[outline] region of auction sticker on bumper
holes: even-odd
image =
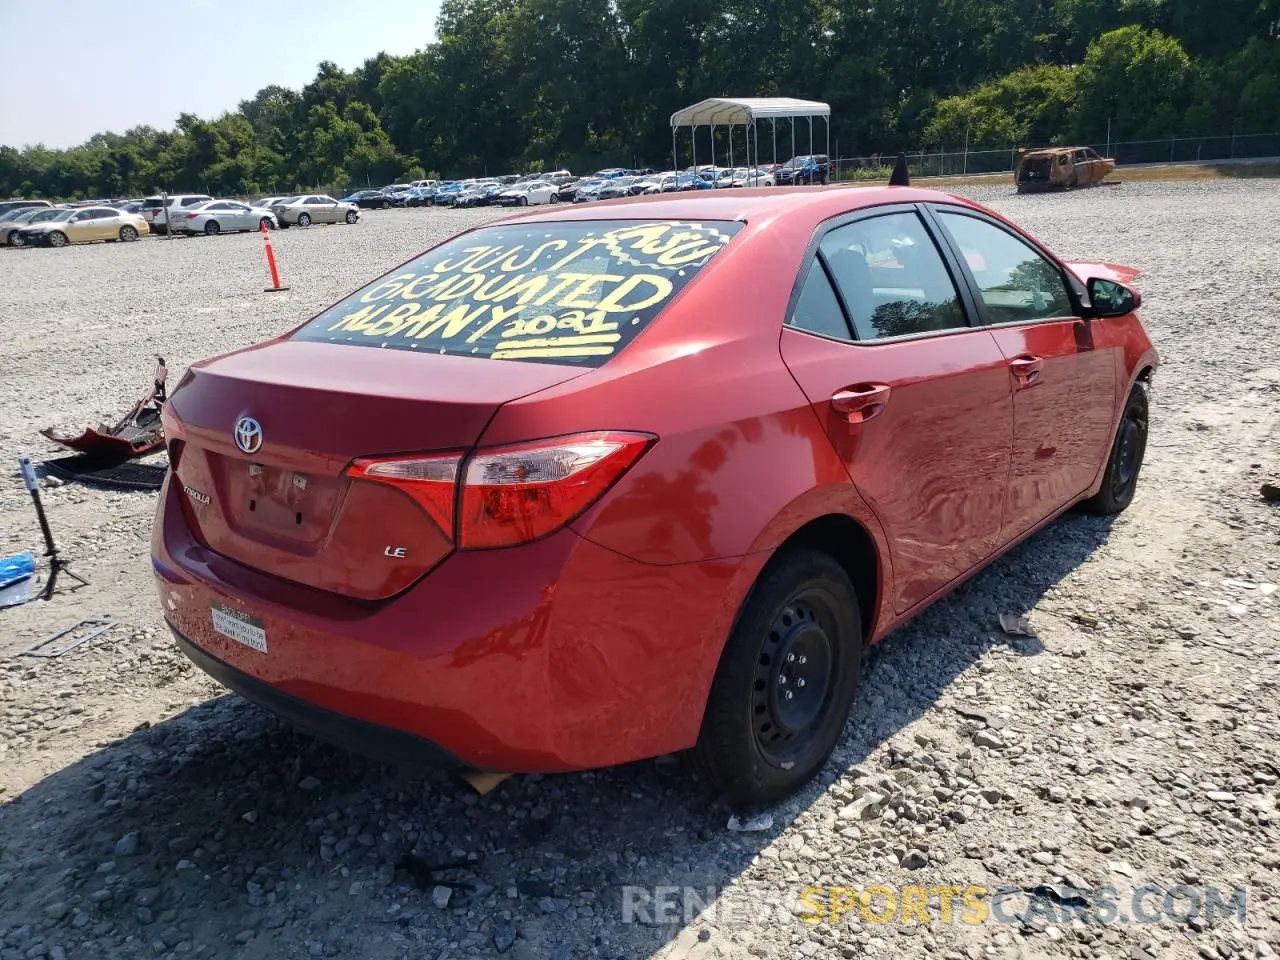
[[[264,625],[261,620],[221,604],[215,604],[212,608],[212,623],[216,632],[241,644],[263,653],[267,653],[267,643]]]

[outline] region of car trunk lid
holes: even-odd
[[[181,485],[185,513],[196,537],[213,551],[283,579],[356,598],[375,600],[392,596],[409,586],[453,551],[453,530],[444,530],[408,496],[390,486],[350,478],[343,473],[356,458],[428,452],[462,452],[474,445],[499,405],[584,374],[586,369],[549,364],[503,363],[502,376],[484,376],[492,361],[281,339],[195,367],[170,400],[166,414],[176,481]]]

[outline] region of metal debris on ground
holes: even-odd
[[[100,488],[128,491],[158,491],[162,485],[167,471],[167,463],[146,463],[133,461],[105,460],[90,454],[78,454],[45,461],[41,466],[41,472],[65,482],[76,482]]]
[[[500,773],[472,771],[463,774],[463,779],[481,796],[486,795],[512,775],[508,773]]]
[[[1000,627],[1005,634],[1016,636],[1035,637],[1036,635],[1029,621],[1024,615],[1002,614],[998,616]]]
[[[118,620],[105,617],[88,617],[67,626],[43,638],[28,648],[22,651],[20,655],[48,658],[58,657],[89,642],[118,624]]]
[[[157,358],[152,385],[127,413],[111,423],[100,423],[97,428],[86,428],[78,434],[67,434],[50,427],[40,431],[43,436],[62,446],[107,462],[120,462],[158,450],[165,444],[160,410],[167,399],[166,387],[167,369],[164,358]]]

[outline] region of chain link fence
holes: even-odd
[[[1224,160],[1280,157],[1280,133],[1267,133],[1212,137],[1171,137],[1167,139],[1069,145],[1091,147],[1104,157],[1114,158],[1119,166],[1145,164],[1192,163]],[[923,151],[906,154],[910,175],[916,177],[1012,173],[1021,152],[1033,148],[1024,145],[995,150]],[[889,179],[897,154],[835,158],[835,179],[848,181]]]

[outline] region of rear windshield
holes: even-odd
[[[743,226],[739,222],[623,221],[577,221],[560,223],[511,224],[478,229],[432,249],[329,308],[292,335],[293,339],[352,344],[435,353],[599,367],[634,339]]]

